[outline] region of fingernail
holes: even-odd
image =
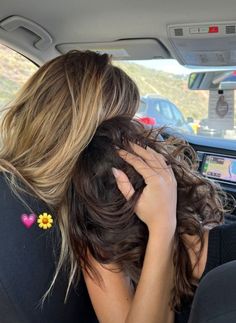
[[[112,166],[112,171],[115,178],[118,178],[119,176],[119,170],[113,167]]]

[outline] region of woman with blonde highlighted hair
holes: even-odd
[[[192,298],[197,284],[203,273],[207,259],[207,249],[211,233],[208,227],[222,222],[224,210],[222,200],[223,194],[219,187],[199,175],[196,170],[196,157],[189,145],[178,139],[159,140],[162,130],[146,129],[133,119],[139,104],[139,94],[136,84],[120,69],[112,65],[109,56],[90,52],[71,51],[46,63],[31,77],[8,108],[1,123],[0,171],[1,208],[0,225],[1,262],[0,275],[0,310],[3,323],[13,322],[68,323],[78,322],[127,323],[158,323],[185,322],[184,318],[175,316],[175,310],[182,311],[181,306]]]

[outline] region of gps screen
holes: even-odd
[[[219,156],[207,155],[204,160],[202,168],[202,174],[205,176],[227,181],[234,182],[236,183],[236,159],[232,158],[228,158]]]

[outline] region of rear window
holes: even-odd
[[[147,106],[144,100],[141,99],[140,102],[138,110],[138,113],[145,113],[147,108]]]
[[[171,120],[173,119],[173,115],[172,113],[170,104],[166,101],[161,101],[161,111],[163,116],[167,119]]]

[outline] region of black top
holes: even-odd
[[[3,175],[0,173],[0,319],[1,323],[98,323],[92,307],[84,281],[82,277],[76,290],[74,289],[70,292],[68,300],[64,305],[64,298],[67,286],[67,280],[65,272],[61,271],[50,296],[41,310],[40,306],[40,299],[48,288],[54,273],[59,251],[60,242],[60,238],[58,226],[56,222],[56,215],[52,213],[45,204],[25,194],[21,197],[26,201],[28,207],[15,195],[9,187]],[[54,221],[51,228],[44,229],[40,228],[37,222],[39,215],[47,212],[46,218],[50,213]]]
[[[0,323],[98,323],[87,292],[86,286],[82,276],[77,288],[70,292],[67,304],[63,303],[67,285],[67,275],[61,272],[49,297],[41,310],[39,303],[40,299],[48,288],[54,273],[59,251],[60,237],[56,217],[44,203],[26,194],[22,195],[22,201],[12,192],[3,175],[0,173]],[[217,226],[210,231],[207,262],[203,276],[212,269],[222,264],[236,259],[236,224]],[[51,214],[54,221],[51,228],[42,229],[37,222],[39,215],[44,213]],[[191,303],[183,306],[183,311],[176,315],[175,323],[187,323],[190,311]],[[23,202],[26,201],[27,206]]]
[[[209,237],[207,261],[202,277],[202,278],[211,270],[216,267],[227,262],[231,261],[236,260],[236,223],[232,223],[230,224],[226,224],[218,226],[209,231]],[[190,314],[191,306],[191,302],[186,302],[182,309],[181,313],[177,313],[175,317],[175,323],[187,323]]]

